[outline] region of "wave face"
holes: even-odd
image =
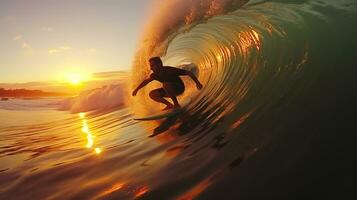
[[[170,26],[156,32],[156,28],[150,35],[157,35],[146,39],[137,55],[134,70],[134,80],[140,80],[148,74],[146,60],[151,56],[162,56],[165,65],[178,66],[184,63],[194,63],[198,66],[199,78],[204,83],[204,89],[198,93],[193,90],[186,92],[186,96],[194,96],[195,101],[191,104],[182,123],[177,130],[182,134],[190,133],[186,139],[194,144],[191,154],[207,155],[210,148],[222,150],[213,158],[195,156],[196,162],[208,164],[203,168],[208,171],[205,175],[207,179],[195,182],[202,188],[193,188],[182,197],[193,197],[219,179],[223,166],[234,166],[253,155],[257,157],[250,169],[243,168],[241,172],[247,175],[236,175],[234,179],[224,178],[212,188],[220,189],[234,191],[234,184],[240,186],[242,190],[240,194],[235,194],[238,198],[248,194],[248,188],[254,185],[267,194],[275,192],[279,184],[286,183],[292,177],[298,180],[296,184],[302,184],[307,176],[288,176],[289,170],[303,174],[303,160],[308,159],[315,166],[323,166],[315,150],[327,148],[316,141],[322,138],[327,141],[334,141],[336,128],[332,123],[341,124],[346,120],[337,116],[351,113],[343,105],[354,105],[352,100],[356,90],[356,85],[352,74],[356,74],[356,70],[353,66],[356,62],[352,52],[356,47],[355,35],[356,1],[295,1],[251,1],[247,3],[236,4],[235,9],[227,10],[222,6],[221,12],[207,18],[198,11],[202,5],[191,5],[201,17],[187,23],[182,22],[196,13],[182,13],[174,18]],[[313,171],[313,180],[323,177],[322,172]],[[220,197],[217,193],[205,191],[207,197]],[[140,101],[147,103],[148,88]],[[260,164],[267,167],[268,175],[260,168]],[[250,180],[255,174],[262,177]],[[273,179],[281,173],[282,179]],[[269,163],[268,158],[274,159],[274,163]],[[337,153],[331,153],[332,157],[337,157]],[[161,196],[159,192],[151,197]],[[220,184],[224,185],[231,189],[225,189]],[[269,182],[273,185],[265,188]],[[160,23],[156,18],[153,23]],[[306,186],[305,191],[311,190]],[[259,183],[253,182],[263,180]]]

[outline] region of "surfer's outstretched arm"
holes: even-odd
[[[198,89],[201,89],[203,87],[199,80],[197,78],[191,71],[177,68],[171,68],[171,69],[173,72],[174,73],[180,76],[183,75],[187,75],[195,82]]]
[[[154,80],[150,77],[146,79],[133,91],[132,95],[135,96],[136,96],[137,92],[143,87],[145,86],[152,81]]]
[[[201,89],[202,88],[202,84],[200,82],[197,78],[191,71],[185,70],[185,75],[187,75],[195,82],[198,89]]]

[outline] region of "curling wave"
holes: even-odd
[[[267,175],[262,175],[262,171],[256,163],[244,171],[250,175],[257,173],[262,176],[256,180],[265,180],[260,184],[255,185],[262,191],[271,192],[279,184],[277,180],[268,190],[264,184],[279,173],[272,168],[279,168],[279,163],[268,164],[266,159],[270,157],[279,160],[286,156],[290,157],[285,161],[286,167],[280,168],[284,174],[294,169],[296,163],[302,164],[303,154],[312,150],[318,137],[313,130],[326,132],[325,138],[334,138],[333,131],[327,131],[325,123],[343,121],[334,117],[347,111],[343,107],[343,102],[351,104],[356,88],[352,74],[356,74],[353,66],[355,61],[351,51],[356,47],[355,37],[356,29],[353,24],[356,19],[357,3],[349,0],[339,1],[294,1],[210,1],[206,4],[193,3],[185,4],[192,12],[180,12],[181,4],[177,2],[167,5],[170,9],[174,6],[178,8],[178,13],[173,17],[159,18],[153,18],[154,28],[148,28],[147,34],[136,56],[133,80],[142,80],[149,72],[146,61],[150,56],[162,56],[165,65],[179,66],[184,63],[193,63],[198,66],[199,78],[204,83],[204,89],[198,93],[188,89],[186,95],[195,97],[181,123],[175,130],[181,134],[188,134],[186,146],[194,145],[180,158],[184,159],[188,155],[195,155],[195,162],[205,165],[207,179],[195,183],[204,187],[199,189],[194,187],[179,198],[191,198],[204,190],[224,174],[221,170],[221,166],[235,167],[253,155],[266,156],[255,162],[272,167]],[[237,175],[238,179],[234,180],[225,178],[222,183],[230,182],[239,183],[242,188],[248,188],[247,180]],[[222,150],[218,155],[211,157],[201,157],[196,154],[208,155],[209,147]],[[151,88],[149,87],[137,103],[150,104],[147,94]],[[174,168],[184,162],[178,158],[169,165]],[[205,15],[211,8],[216,8],[214,15]],[[217,193],[205,191],[212,197],[220,198]],[[236,197],[243,197],[248,193],[242,192]],[[153,192],[151,197],[159,197],[159,193]],[[227,190],[216,184],[213,188]],[[163,12],[161,16],[169,16],[168,12]],[[312,163],[321,166],[315,159]],[[273,151],[285,151],[280,154]],[[176,173],[183,172],[178,169]]]

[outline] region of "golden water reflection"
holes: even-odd
[[[94,147],[94,139],[95,137],[91,132],[87,122],[85,113],[82,112],[78,114],[81,120],[82,124],[82,126],[81,131],[86,134],[87,141],[86,148],[90,149]],[[102,152],[101,148],[95,146],[94,151],[96,154],[100,154]]]
[[[101,197],[105,196],[119,190],[123,188],[124,184],[123,182],[120,182],[116,183],[109,188],[102,192],[98,197],[98,198]]]
[[[139,188],[135,191],[135,197],[138,198],[143,195],[149,191],[149,188],[147,186],[143,186]]]

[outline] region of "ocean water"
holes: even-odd
[[[53,105],[43,100],[34,100],[24,108],[10,109],[13,100],[6,105],[0,104],[0,199],[242,199],[275,198],[298,199],[316,196],[320,198],[351,199],[357,196],[353,186],[356,176],[354,161],[356,149],[355,123],[356,99],[356,68],[357,2],[352,0],[327,0],[281,1],[209,1],[205,3],[174,1],[163,5],[164,10],[152,20],[153,28],[162,19],[162,29],[148,29],[148,36],[136,55],[132,72],[134,85],[138,84],[149,73],[146,61],[151,56],[161,56],[167,65],[189,67],[193,69],[205,87],[198,92],[192,82],[184,78],[187,90],[180,100],[191,96],[192,102],[182,114],[165,120],[145,122],[134,121],[135,116],[145,115],[160,108],[146,96],[158,84],[151,84],[141,91],[136,98],[130,98],[131,104],[110,109],[74,114],[56,110],[55,106],[44,107],[35,105]],[[170,15],[171,8],[177,8],[175,14]]]

